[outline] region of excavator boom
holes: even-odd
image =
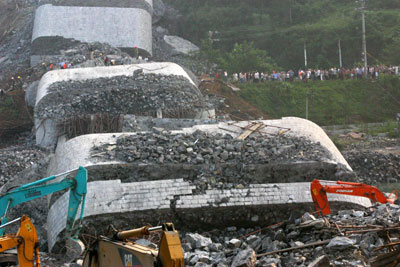
[[[397,198],[397,191],[396,194],[396,199],[388,198],[376,187],[360,183],[338,181],[328,185],[322,185],[320,180],[314,179],[311,183],[311,193],[314,204],[317,212],[321,215],[325,215],[330,214],[330,209],[329,202],[327,197],[327,193],[341,194],[355,196],[365,197],[369,198],[372,202],[387,203],[393,203]]]
[[[83,216],[86,192],[87,192],[87,170],[82,167],[78,167],[76,176],[72,179],[70,178],[66,178],[58,182],[53,183],[49,183],[57,177],[68,174],[76,170],[69,171],[64,173],[48,177],[32,183],[21,186],[9,192],[0,195],[0,221],[3,226],[7,221],[7,214],[8,210],[18,205],[46,195],[67,189],[70,189],[69,205],[67,212],[67,227],[66,231],[67,237],[76,237],[79,232],[79,228],[74,226],[75,219],[80,205],[81,205],[81,209],[80,220],[82,220]],[[0,227],[0,236],[4,234],[4,229]]]

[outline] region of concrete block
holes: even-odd
[[[148,9],[136,8],[93,7],[71,6],[54,6],[49,4],[40,6],[36,11],[35,16],[32,38],[32,49],[34,55],[52,55],[57,54],[60,49],[67,49],[78,42],[97,42],[108,43],[114,46],[122,49],[133,55],[135,46],[139,48],[144,55],[152,55],[152,19]]]

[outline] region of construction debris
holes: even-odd
[[[360,182],[373,185],[376,185],[380,183],[396,183],[400,181],[400,155],[389,153],[385,154],[373,151],[367,150],[363,151],[357,150],[350,151],[345,151],[343,155],[347,161],[358,174]]]
[[[312,225],[312,221],[320,220],[308,213],[301,218],[291,220],[269,227],[254,229],[238,229],[234,227],[229,227],[224,230],[216,230],[204,233],[204,237],[197,235],[200,240],[205,238],[212,241],[203,246],[191,246],[188,237],[192,235],[188,233],[184,239],[185,261],[188,266],[231,266],[237,256],[242,254],[251,255],[250,250],[257,253],[257,261],[255,266],[361,266],[395,266],[388,264],[394,262],[400,254],[397,250],[389,253],[389,247],[395,247],[399,245],[400,235],[400,207],[392,204],[378,205],[366,210],[343,210],[337,213],[326,217],[329,223],[322,227],[316,224],[311,227],[301,227],[304,223]],[[197,265],[200,258],[204,260],[202,265]],[[389,242],[387,232],[390,238],[394,242]],[[241,236],[245,238],[236,239]]]

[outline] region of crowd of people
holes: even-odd
[[[278,72],[277,70],[270,73],[266,72],[260,72],[256,71],[252,72],[247,72],[233,73],[231,77],[232,81],[236,82],[240,81],[242,83],[247,82],[251,82],[282,81],[286,81],[291,82],[296,80],[305,82],[309,80],[328,80],[361,79],[365,78],[365,67],[345,68],[334,68],[327,69],[309,69],[305,70],[301,69],[297,71],[290,70],[285,72],[285,71]],[[387,66],[381,65],[379,66],[369,66],[366,73],[368,78],[377,79],[381,74],[400,75],[399,70],[399,66]],[[222,73],[225,79],[228,79],[228,75],[226,71]],[[220,75],[216,72],[216,78],[218,79]]]

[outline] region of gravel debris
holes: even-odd
[[[302,222],[313,224],[308,221],[318,220],[307,213],[302,218],[298,218],[292,221],[286,221],[279,224],[263,228],[241,228],[232,232],[232,227],[220,230],[216,229],[202,234],[181,233],[186,266],[199,266],[200,258],[208,266],[272,266],[280,267],[291,266],[369,266],[368,260],[373,256],[389,252],[387,248],[375,251],[378,247],[388,243],[385,227],[399,226],[400,220],[400,209],[398,205],[389,204],[383,205],[379,204],[365,210],[346,210],[326,216],[323,227],[301,227]],[[302,246],[312,243],[325,240],[330,241],[323,244],[276,253],[259,257],[255,261],[255,255],[278,250]],[[191,243],[193,234],[200,240],[213,240],[206,246],[196,246],[186,245]],[[398,231],[389,231],[392,242],[399,240]],[[338,231],[334,223],[339,226],[342,232]],[[379,227],[383,229],[379,231],[373,230]]]
[[[58,82],[51,85],[48,90],[48,94],[42,98],[35,108],[35,118],[52,118],[63,119],[69,116],[84,114],[106,113],[111,114],[149,114],[154,115],[158,109],[162,109],[165,117],[172,117],[184,114],[189,117],[193,117],[203,105],[202,95],[198,89],[187,79],[182,76],[171,75],[147,74],[140,70],[136,70],[132,76],[120,76],[109,78],[103,78],[81,81]]]
[[[376,185],[380,183],[395,183],[400,182],[400,155],[390,154],[385,154],[373,151],[363,150],[352,150],[343,152],[343,155],[349,164],[357,174],[359,178],[359,181],[370,185]]]
[[[24,146],[26,145],[14,145],[6,148],[0,149],[0,186],[4,185],[7,182],[20,172],[29,168],[43,160],[48,153],[46,150],[41,149],[35,146],[29,147]]]

